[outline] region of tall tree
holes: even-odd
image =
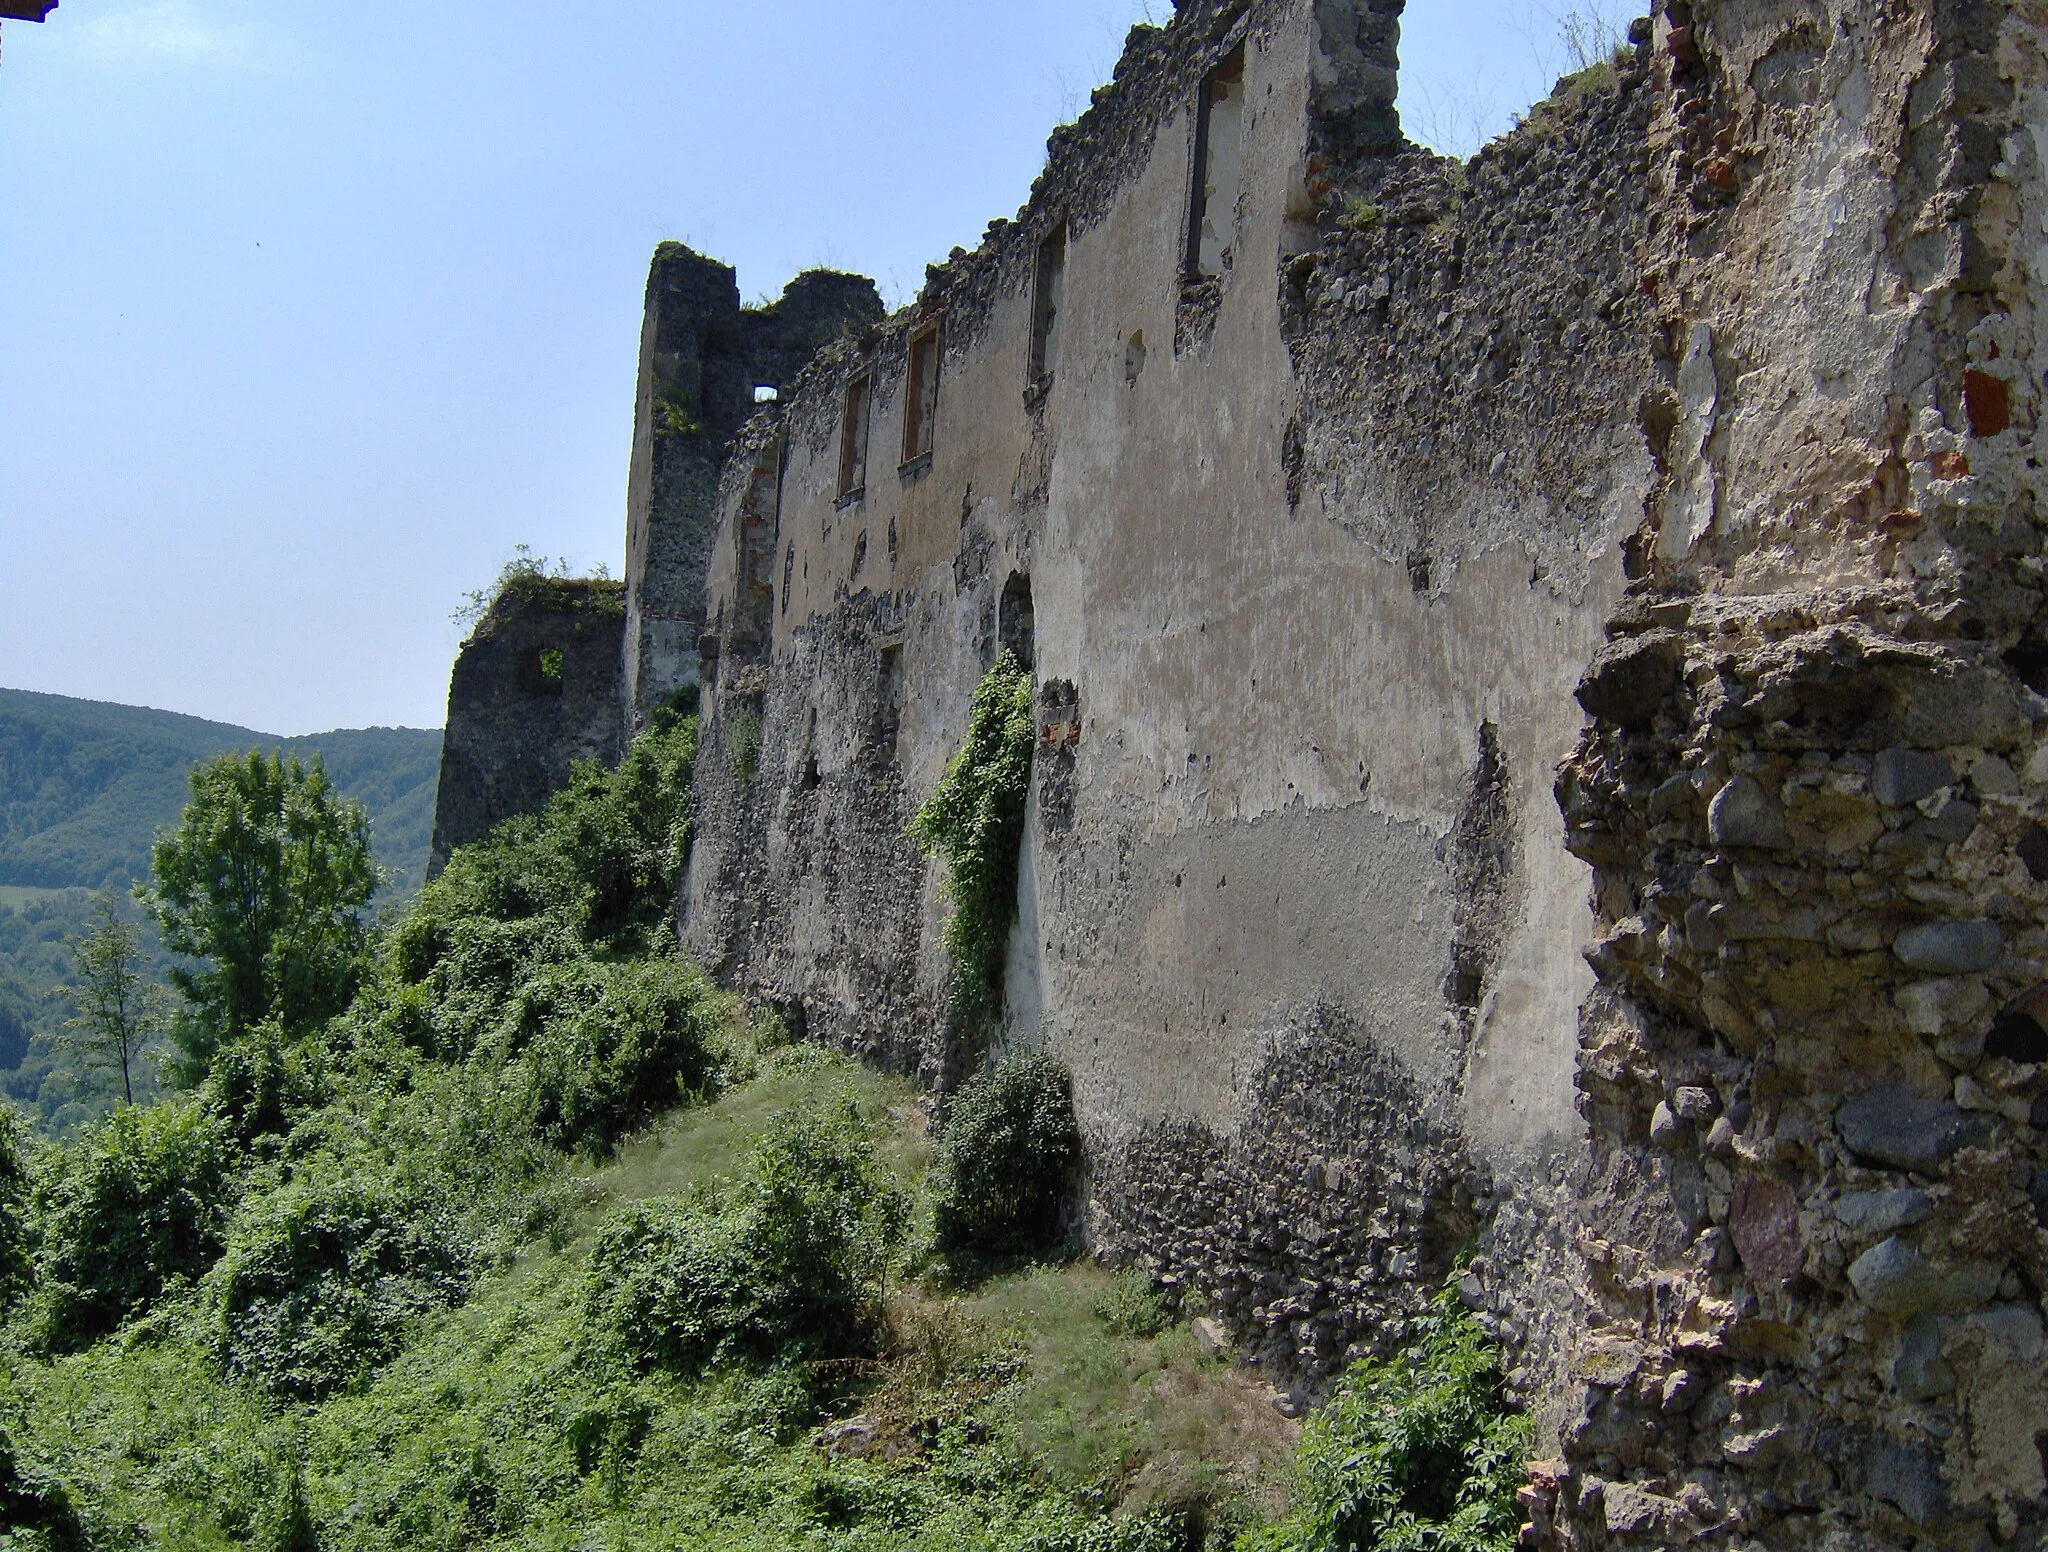
[[[139,894],[172,951],[205,961],[201,969],[173,969],[172,982],[188,1005],[172,1030],[182,1055],[180,1076],[191,1082],[203,1075],[220,1044],[271,1018],[295,1035],[346,1007],[362,963],[365,934],[360,912],[377,885],[364,809],[335,795],[317,758],[311,767],[253,750],[204,762],[190,774],[192,794],[176,830],[159,838],[153,850],[153,881]]]
[[[162,989],[146,977],[139,926],[125,918],[113,890],[104,888],[91,903],[91,927],[71,940],[78,1016],[66,1022],[63,1043],[80,1052],[88,1065],[119,1069],[125,1102],[134,1103],[132,1069],[147,1039],[162,1025]]]

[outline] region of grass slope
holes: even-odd
[[[1250,1374],[1204,1353],[1184,1326],[1119,1318],[1132,1288],[1089,1264],[1035,1266],[960,1293],[904,1283],[888,1299],[888,1336],[878,1357],[825,1378],[840,1394],[819,1415],[800,1378],[783,1369],[734,1367],[693,1379],[624,1370],[591,1354],[584,1305],[591,1241],[608,1213],[639,1198],[686,1195],[740,1171],[754,1138],[787,1106],[824,1103],[850,1086],[890,1174],[915,1193],[931,1157],[914,1093],[903,1083],[802,1050],[765,1061],[763,1074],[706,1106],[675,1112],[604,1167],[580,1166],[548,1190],[574,1203],[557,1233],[485,1280],[462,1307],[420,1320],[402,1355],[362,1384],[309,1409],[273,1407],[208,1364],[200,1322],[173,1308],[72,1359],[12,1362],[10,1415],[18,1452],[40,1481],[62,1483],[98,1545],[291,1546],[294,1502],[325,1552],[470,1546],[512,1549],[925,1549],[929,1552],[1145,1552],[1188,1547],[1188,1505],[1213,1505],[1212,1547],[1281,1507],[1294,1432]]]

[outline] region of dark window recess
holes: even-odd
[[[912,336],[909,347],[902,461],[907,467],[932,453],[940,368],[940,333],[935,326]]]
[[[850,578],[857,581],[864,568],[868,550],[868,538],[866,530],[862,530],[857,537]]]
[[[887,557],[890,565],[895,565],[898,559],[899,551],[898,533],[896,521],[893,517],[889,521],[887,529]]]
[[[520,657],[517,676],[521,688],[529,694],[544,695],[559,695],[563,692],[566,660],[564,651],[561,647],[544,645],[530,648]]]
[[[879,745],[886,756],[894,759],[900,727],[903,696],[902,647],[898,645],[881,648],[879,654],[877,689],[878,701],[877,736]]]
[[[1243,46],[1238,47],[1204,82],[1198,99],[1184,271],[1189,280],[1220,276],[1231,267],[1237,210],[1242,180],[1242,137],[1245,98]]]
[[[1032,341],[1030,367],[1033,391],[1040,390],[1049,384],[1058,364],[1059,320],[1062,306],[1068,230],[1062,222],[1043,240],[1038,251],[1035,276]]]
[[[787,616],[794,577],[794,548],[793,543],[787,547],[782,582],[781,612]]]
[[[866,481],[871,400],[871,383],[867,374],[863,373],[851,379],[846,390],[842,428],[839,495],[843,500],[863,493]]]
[[[817,713],[814,707],[809,714],[805,740],[805,761],[800,780],[801,790],[807,792],[815,791],[821,785],[821,774],[817,756]]]
[[[1035,668],[1035,623],[1030,578],[1024,573],[1012,573],[1005,585],[1000,602],[998,620],[999,647],[1012,653],[1026,670]]]

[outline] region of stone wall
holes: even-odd
[[[1637,540],[1637,579],[1577,693],[1593,721],[1557,785],[1571,849],[1594,865],[1600,989],[1584,1008],[1579,1085],[1593,1150],[1583,1237],[1593,1303],[1571,1368],[1577,1390],[1565,1461],[1536,1484],[1554,1544],[1887,1547],[2041,1546],[2048,1417],[2040,1297],[2048,1283],[2040,988],[2048,973],[2042,683],[2038,313],[2042,280],[2042,15],[1993,2],[1905,8],[1674,4],[1656,18],[1649,186],[1666,215],[1642,259],[1663,349],[1650,429],[1660,475]]]
[[[1584,866],[1565,854],[1548,784],[1582,725],[1571,691],[1623,586],[1620,548],[1655,477],[1635,405],[1654,372],[1632,260],[1648,197],[1619,186],[1650,112],[1642,68],[1564,107],[1471,173],[1399,143],[1389,103],[1397,5],[1184,5],[1169,29],[1139,29],[1091,113],[1058,133],[1030,203],[934,271],[920,300],[873,333],[829,348],[742,440],[723,482],[707,571],[710,603],[737,623],[707,704],[697,847],[684,897],[684,943],[730,982],[796,1014],[811,1034],[948,1085],[1005,1046],[1048,1044],[1072,1065],[1090,1150],[1089,1233],[1106,1256],[1147,1260],[1219,1315],[1286,1382],[1314,1392],[1345,1359],[1394,1344],[1476,1233],[1515,1269],[1518,1384],[1554,1411],[1573,1298],[1568,1212],[1583,1152],[1570,1077],[1591,932]],[[941,891],[903,827],[960,742],[972,690],[1028,601],[1042,728],[1008,991],[1010,1025],[990,1036],[948,1025]],[[1245,174],[1222,273],[1190,279],[1183,265],[1198,89],[1243,49]],[[944,338],[936,440],[927,460],[904,444],[909,341],[936,325]],[[1037,256],[1065,228],[1058,360],[1049,385],[1032,377]],[[873,384],[867,482],[840,488],[848,382]],[[1592,401],[1577,390],[1594,369],[1639,385]]]
[[[460,650],[452,674],[428,876],[438,876],[455,848],[481,838],[500,822],[520,814],[537,813],[581,759],[614,763],[622,752],[621,650],[624,587],[612,582],[523,576],[503,587]]]
[[[1187,0],[1166,29],[1139,28],[1089,113],[1057,133],[1031,200],[892,319],[826,349],[738,439],[715,493],[702,573],[721,653],[707,694],[697,844],[680,906],[685,947],[812,1035],[948,1085],[1007,1047],[1048,1046],[1071,1064],[1088,1148],[1086,1231],[1102,1255],[1145,1262],[1305,1395],[1358,1353],[1385,1350],[1447,1278],[1501,1340],[1550,1454],[1531,1479],[1529,1546],[1965,1547],[2042,1542],[2048,1097],[2048,657],[2034,439],[2042,375],[2044,16],[2022,0],[1674,0],[1469,164],[1404,145],[1391,109],[1399,0]],[[960,743],[974,684],[1027,618],[1041,726],[1003,1030],[950,1027],[938,876],[903,828]],[[1212,75],[1242,86],[1244,175],[1219,270],[1188,272],[1199,105]],[[913,340],[943,330],[936,441],[925,457],[905,434]],[[871,412],[865,482],[842,481],[849,401]],[[1040,341],[1048,254],[1062,259],[1055,353]]]

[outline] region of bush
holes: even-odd
[[[1036,729],[1030,675],[1006,649],[978,686],[973,698],[966,741],[909,827],[928,855],[944,855],[952,910],[943,933],[953,968],[953,1006],[956,1019],[964,1029],[986,1028],[999,1020],[1003,1005],[1003,977],[1011,930],[1016,921],[1019,862]]]
[[[790,1352],[818,1356],[855,1349],[864,1337],[874,1285],[902,1234],[907,1205],[882,1172],[850,1095],[833,1105],[789,1107],[755,1145],[747,1178],[720,1196],[653,1199],[622,1209],[603,1227],[594,1246],[587,1304],[590,1320],[639,1365],[691,1372],[734,1358],[766,1358]]]
[[[1515,1500],[1534,1429],[1528,1417],[1508,1414],[1500,1391],[1499,1353],[1447,1288],[1414,1343],[1393,1361],[1363,1360],[1346,1374],[1328,1405],[1306,1425],[1300,1449],[1298,1511],[1287,1522],[1250,1542],[1260,1552],[1512,1552],[1520,1519]]]
[[[1071,1077],[1064,1065],[1046,1056],[1032,1055],[1011,1061],[964,1084],[953,1101],[939,1145],[935,1175],[935,1240],[941,1252],[1001,1256],[1033,1253],[1056,1244],[1070,1176],[1080,1154],[1080,1138],[1071,1096]]]
[[[51,1152],[37,1175],[33,1199],[44,1341],[58,1351],[81,1349],[154,1300],[171,1278],[200,1274],[223,1249],[230,1171],[229,1137],[219,1121],[194,1106],[163,1104],[146,1108],[125,1107],[87,1129],[75,1145]]]
[[[506,1026],[535,1134],[555,1146],[603,1155],[634,1125],[678,1103],[709,1080],[714,1062],[713,993],[703,973],[677,958],[613,963],[585,960],[546,968],[520,988],[507,1012]]]
[[[226,1373],[252,1379],[280,1399],[316,1401],[390,1360],[403,1346],[406,1322],[416,1315],[452,1306],[465,1295],[474,1269],[468,1247],[451,1226],[385,1180],[353,1176],[333,1181],[292,1183],[262,1198],[244,1212],[210,1281],[218,1323],[214,1356]]]

